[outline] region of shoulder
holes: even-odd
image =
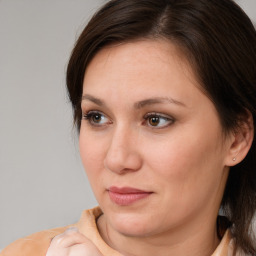
[[[96,219],[103,213],[99,207],[95,207],[95,208],[83,211],[82,215],[78,223],[59,228],[52,229],[39,232],[18,240],[14,242],[8,246],[1,252],[0,251],[0,256],[45,256],[52,239],[56,236],[64,232],[67,228],[72,227],[77,227],[81,233],[90,238],[101,237],[98,233],[96,223]]]
[[[70,226],[66,226],[66,227],[57,228],[49,230],[42,231],[20,239],[14,242],[5,248],[0,254],[0,256],[35,256],[33,255],[41,256],[45,256],[48,248],[53,237],[62,233]],[[71,225],[74,226],[76,225]]]

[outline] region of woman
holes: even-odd
[[[111,0],[96,13],[80,36],[72,53],[67,71],[67,86],[74,113],[74,122],[78,128],[81,159],[100,207],[84,212],[79,223],[67,227],[38,233],[9,246],[1,255],[42,255],[53,256],[112,255],[139,256],[194,255],[199,256],[256,255],[251,226],[256,207],[256,144],[255,140],[256,100],[256,33],[251,21],[232,0]],[[220,207],[227,217],[218,217]]]

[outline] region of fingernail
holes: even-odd
[[[76,227],[70,227],[66,229],[65,232],[78,232],[78,228]]]

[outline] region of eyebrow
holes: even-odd
[[[139,101],[133,104],[135,109],[140,109],[146,106],[157,104],[174,104],[185,107],[187,106],[183,103],[172,98],[168,97],[153,97],[155,98],[151,98]],[[100,106],[104,106],[106,105],[103,100],[100,99],[88,94],[82,96],[82,100],[88,100]]]
[[[186,107],[185,106],[185,104],[172,98],[168,97],[153,97],[155,98],[151,98],[140,101],[135,103],[134,106],[137,109],[139,109],[149,105],[160,104],[166,104],[164,103],[170,104],[168,103],[175,104]]]
[[[82,100],[88,100],[100,106],[104,106],[105,104],[103,101],[99,99],[94,97],[94,96],[87,94],[82,96]]]

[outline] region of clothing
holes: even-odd
[[[29,236],[25,238],[20,239],[6,247],[0,254],[0,256],[45,256],[48,248],[51,242],[51,239],[57,235],[63,233],[67,228],[72,227],[77,227],[81,233],[87,237],[97,246],[104,256],[122,256],[121,254],[110,247],[104,242],[99,233],[96,222],[98,217],[102,214],[101,208],[97,207],[92,209],[84,211],[78,223],[64,227],[39,232]],[[232,241],[229,229],[227,230],[219,245],[216,249],[212,256],[231,256],[232,246]]]

